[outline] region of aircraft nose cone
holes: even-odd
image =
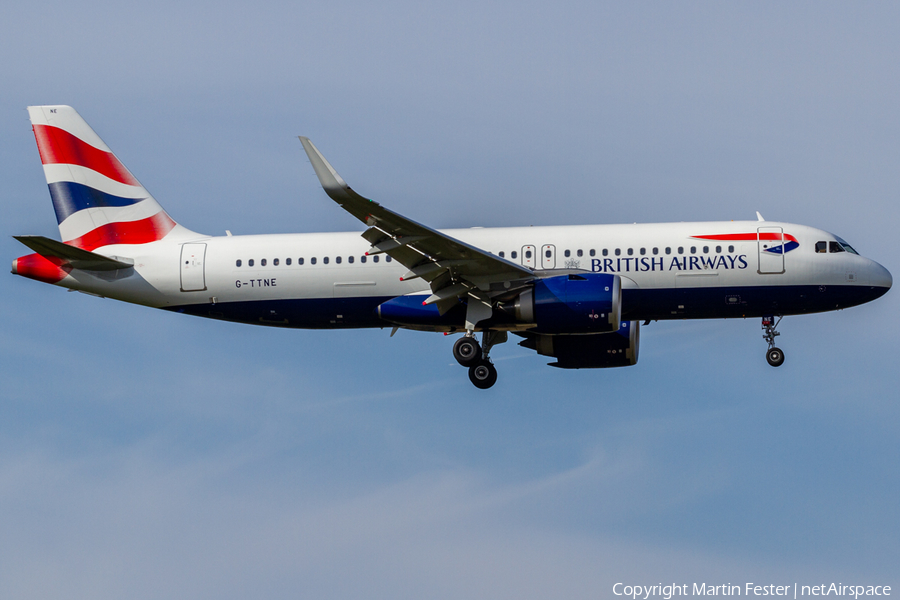
[[[884,288],[886,291],[892,287],[892,277],[889,271],[884,267],[878,263],[874,263],[870,276],[870,285],[877,287]]]

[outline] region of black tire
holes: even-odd
[[[493,364],[487,361],[480,361],[469,368],[469,377],[471,382],[480,389],[487,389],[493,386],[497,380],[497,371]]]
[[[459,364],[465,367],[470,367],[477,364],[481,359],[482,354],[480,346],[474,338],[466,336],[456,341],[453,347],[453,355]]]
[[[785,357],[783,351],[776,347],[768,350],[766,354],[766,358],[768,363],[773,367],[777,367],[782,365],[784,361]]]

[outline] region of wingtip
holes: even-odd
[[[342,195],[348,186],[341,176],[337,172],[329,163],[309,138],[302,136],[298,136],[318,178],[324,189],[331,195],[331,191]]]

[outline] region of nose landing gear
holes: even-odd
[[[772,316],[762,318],[762,329],[764,330],[763,339],[768,343],[768,349],[766,353],[766,359],[770,366],[777,367],[783,364],[785,357],[783,351],[775,346],[775,338],[781,334],[775,330],[783,317],[779,316],[777,320]]]
[[[481,346],[475,339],[473,332],[469,331],[461,338],[455,342],[453,349],[453,355],[459,364],[468,368],[470,381],[480,389],[488,389],[496,383],[497,377],[497,371],[489,357],[489,352],[493,345],[507,341],[508,335],[506,331],[493,331],[487,330],[483,333]]]

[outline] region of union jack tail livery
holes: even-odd
[[[148,253],[136,249],[156,242],[198,237],[198,235],[178,225],[118,159],[101,139],[72,107],[61,106],[36,106],[28,108],[32,126],[57,219],[62,242],[39,236],[15,236],[36,253],[13,260],[12,273],[50,283],[60,283],[76,269],[100,273],[129,268],[134,264],[133,256]],[[77,287],[75,282],[70,282],[70,287]]]
[[[73,108],[66,106],[36,106],[28,109],[63,242],[69,245],[88,251],[110,245],[147,243],[162,239],[177,225],[149,193],[124,166],[101,139]]]

